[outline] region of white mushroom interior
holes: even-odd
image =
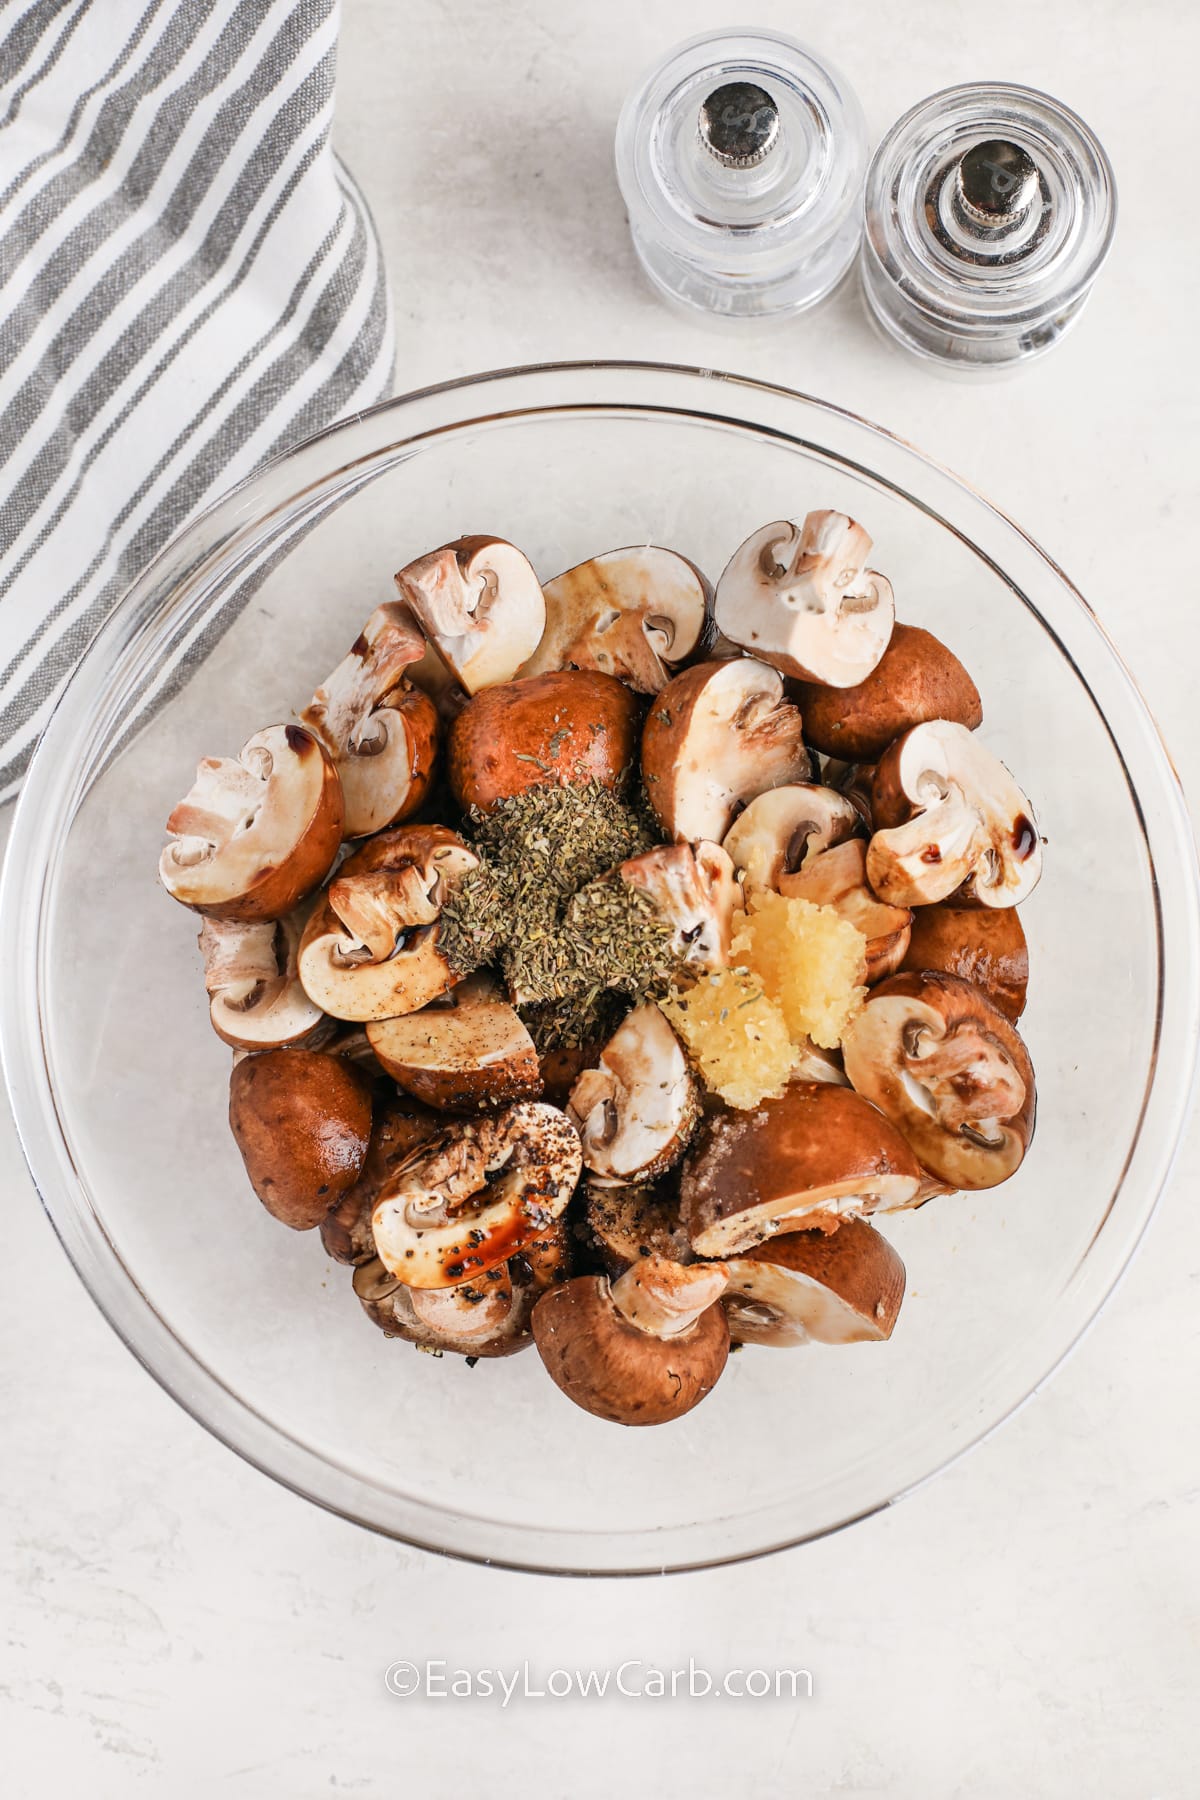
[[[379,754],[383,728],[370,717],[377,705],[396,687],[410,666],[420,661],[426,650],[425,637],[401,602],[389,602],[374,610],[350,652],[317,690],[301,716],[302,722],[322,738],[338,760],[352,753]]]
[[[541,587],[529,560],[511,544],[499,539],[468,538],[419,558],[395,576],[400,594],[468,694],[510,680],[536,650],[546,623],[546,606]]]
[[[580,1135],[584,1165],[599,1179],[623,1182],[661,1173],[682,1154],[697,1113],[697,1092],[681,1044],[657,1006],[645,1004],[631,1012],[606,1045],[595,1068],[583,1071],[572,1089],[567,1112]]]
[[[732,861],[719,845],[707,842],[657,847],[628,860],[620,866],[621,879],[647,895],[662,917],[674,926],[673,950],[697,968],[718,968],[728,963],[737,888]]]
[[[324,1017],[321,1009],[308,998],[298,978],[297,960],[304,910],[280,920],[243,923],[205,918],[198,939],[205,962],[205,980],[210,999],[210,1014],[215,1030],[227,1042],[243,1048],[270,1048],[296,1042],[317,1031]]]
[[[860,816],[849,798],[833,789],[811,783],[794,783],[774,788],[752,799],[727,832],[722,845],[748,884],[778,889],[781,877],[798,872],[819,853],[849,837],[857,828]]]
[[[726,1271],[720,1264],[678,1264],[655,1255],[640,1259],[610,1284],[613,1308],[627,1323],[643,1333],[661,1339],[675,1338],[689,1331],[705,1311],[722,1297],[727,1285]]]
[[[800,714],[783,697],[783,681],[777,670],[747,655],[715,665],[694,703],[676,773],[674,835],[679,840],[721,843],[738,808],[768,789],[808,778],[812,762],[803,744]]]
[[[764,1259],[731,1257],[725,1263],[729,1284],[724,1297],[732,1335],[743,1341],[781,1346],[820,1343],[831,1345],[878,1340],[884,1335],[870,1313],[864,1315],[826,1284],[807,1273]]]
[[[545,585],[546,629],[539,647],[520,673],[524,675],[568,667],[595,669],[627,681],[637,692],[657,694],[669,678],[668,664],[682,662],[698,645],[706,620],[705,585],[691,564],[674,552],[651,545],[611,551],[570,569]]]

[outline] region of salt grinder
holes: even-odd
[[[727,317],[764,319],[800,313],[826,297],[848,271],[858,250],[867,146],[865,123],[857,99],[839,74],[794,39],[770,31],[707,34],[679,46],[649,74],[623,107],[616,138],[617,172],[636,251],[653,284],[670,299]]]
[[[1063,105],[1033,89],[999,84],[972,84],[940,92],[907,112],[879,144],[867,175],[861,267],[863,286],[871,314],[888,335],[912,352],[965,372],[1015,368],[1050,349],[1078,318],[1111,245],[1117,207],[1113,172],[1102,147],[1082,120]]]

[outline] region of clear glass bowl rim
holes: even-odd
[[[202,512],[152,561],[96,635],[54,709],[18,800],[0,886],[0,921],[10,977],[0,987],[0,1054],[23,1151],[51,1225],[101,1312],[144,1367],[201,1425],[259,1470],[327,1510],[410,1545],[488,1565],[546,1574],[638,1575],[718,1566],[789,1548],[852,1524],[912,1492],[991,1434],[1043,1385],[1086,1331],[1128,1267],[1171,1170],[1193,1095],[1200,988],[1200,899],[1194,838],[1178,777],[1136,684],[1086,601],[1051,557],[976,490],[901,437],[834,404],[785,387],[710,369],[644,362],[586,361],[499,369],[416,390],[334,424],[265,465]],[[601,416],[657,414],[716,423],[819,452],[889,488],[961,538],[1041,621],[1091,696],[1125,772],[1150,861],[1158,936],[1157,1035],[1141,1120],[1118,1184],[1087,1251],[1042,1328],[1032,1335],[1012,1391],[985,1397],[980,1425],[923,1471],[846,1515],[807,1532],[789,1531],[783,1503],[752,1515],[753,1530],[723,1554],[698,1553],[688,1540],[712,1522],[662,1532],[604,1533],[514,1525],[456,1513],[457,1543],[430,1526],[436,1509],[404,1500],[405,1519],[380,1517],[379,1491],[278,1429],[193,1357],[139,1286],[104,1231],[59,1119],[43,999],[56,872],[71,821],[110,746],[106,738],[131,696],[122,678],[150,643],[161,644],[210,601],[214,586],[246,571],[269,545],[391,466],[403,448],[499,419],[591,412]],[[1035,583],[1054,598],[1052,621],[1028,596]]]

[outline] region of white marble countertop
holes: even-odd
[[[0,1126],[6,1252],[0,1270],[0,1615],[0,1785],[8,1796],[308,1796],[415,1792],[427,1796],[791,1795],[1166,1800],[1194,1795],[1200,1440],[1193,1423],[1200,1382],[1200,1136],[1194,1129],[1144,1252],[1095,1329],[1046,1392],[972,1457],[901,1506],[830,1540],[750,1566],[651,1583],[571,1583],[458,1566],[375,1539],[277,1489],[200,1431],[131,1359],[91,1305],[42,1217],[6,1114]],[[969,9],[949,0],[902,7],[866,0],[823,18],[762,0],[755,20],[807,34],[837,57],[861,92],[873,134],[938,86],[989,75],[1028,82],[1065,98],[1095,126],[1115,162],[1123,205],[1115,253],[1078,333],[1023,379],[982,388],[939,381],[869,336],[853,291],[791,330],[762,339],[679,320],[639,283],[609,165],[619,99],[644,66],[677,38],[726,23],[732,7],[685,0],[529,0],[508,10],[477,0],[347,0],[339,109],[340,145],[374,204],[398,302],[400,388],[524,360],[631,356],[726,367],[808,389],[890,425],[978,485],[1046,545],[1086,593],[1138,676],[1191,792],[1200,793],[1194,582],[1185,564],[1186,519],[1196,517],[1200,431],[1194,321],[1200,274],[1196,235],[1171,198],[1190,170],[1200,18],[1179,0],[1065,0]],[[383,1671],[398,1658],[547,1669],[622,1662],[686,1666],[689,1655],[712,1667],[789,1664],[813,1672],[812,1701],[699,1701],[514,1699],[509,1706],[389,1695]]]

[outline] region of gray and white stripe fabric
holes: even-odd
[[[337,0],[43,0],[26,7],[0,0],[0,802],[14,794],[56,694],[101,621],[144,566],[189,516],[271,454],[390,392],[394,341],[386,275],[366,203],[331,149],[338,17]]]

